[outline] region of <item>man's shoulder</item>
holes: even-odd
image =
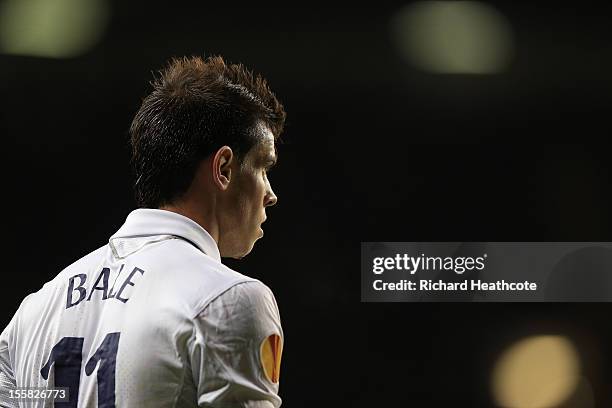
[[[235,304],[244,309],[249,309],[253,312],[257,312],[266,309],[272,305],[277,310],[276,300],[272,291],[266,284],[257,279],[249,278],[248,280],[240,281],[230,286],[212,301],[222,304]]]
[[[48,281],[44,283],[42,287],[36,292],[30,294],[27,298],[33,297],[32,296],[51,289],[57,282],[62,280],[63,277],[79,271],[87,270],[87,267],[99,262],[105,251],[106,246],[102,246],[83,256],[67,266],[66,266],[56,275]]]
[[[65,275],[70,273],[76,270],[82,270],[96,263],[99,263],[101,258],[103,257],[107,249],[107,245],[104,245],[95,249],[83,256],[77,259],[63,268],[52,280],[48,281],[45,285],[49,284]]]
[[[28,295],[24,298],[20,306],[20,309],[28,309],[33,308],[35,309],[34,313],[38,313],[39,307],[38,305],[32,305],[32,303],[37,303],[37,301],[42,301],[50,296],[53,296],[53,292],[59,289],[64,280],[64,277],[79,273],[86,270],[96,263],[99,263],[105,252],[106,246],[102,246],[83,256],[62,269],[59,273],[49,280],[45,282],[39,290]]]
[[[194,315],[213,299],[234,286],[246,282],[258,282],[257,280],[234,270],[182,239],[172,239],[153,246],[146,250],[134,255],[129,261],[136,265],[152,278],[151,285],[158,291],[163,291],[169,300],[180,297],[184,303],[189,304],[190,314]]]

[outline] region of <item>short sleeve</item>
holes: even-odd
[[[249,281],[235,285],[210,302],[194,320],[194,331],[189,348],[194,381],[197,388],[198,405],[202,407],[227,408],[277,408],[282,404],[278,392],[279,386],[278,382],[283,343],[284,339],[277,305],[271,290],[260,281]]]

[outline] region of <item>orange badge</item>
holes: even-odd
[[[261,347],[261,363],[266,377],[273,383],[278,383],[279,379],[282,350],[281,337],[276,334],[272,334],[263,341]]]

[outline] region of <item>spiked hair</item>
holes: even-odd
[[[173,58],[152,82],[153,90],[143,101],[130,126],[130,138],[132,150],[132,165],[136,181],[134,191],[138,207],[157,208],[180,197],[190,186],[199,162],[224,145],[231,147],[239,161],[258,141],[258,133],[253,130],[261,123],[269,127],[276,141],[282,132],[286,115],[283,107],[269,87],[266,80],[259,75],[255,75],[241,64],[226,64],[221,56],[207,57]]]

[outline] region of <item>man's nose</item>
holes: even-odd
[[[265,198],[264,205],[266,207],[275,205],[277,203],[278,199],[274,192],[270,189],[268,193]]]

